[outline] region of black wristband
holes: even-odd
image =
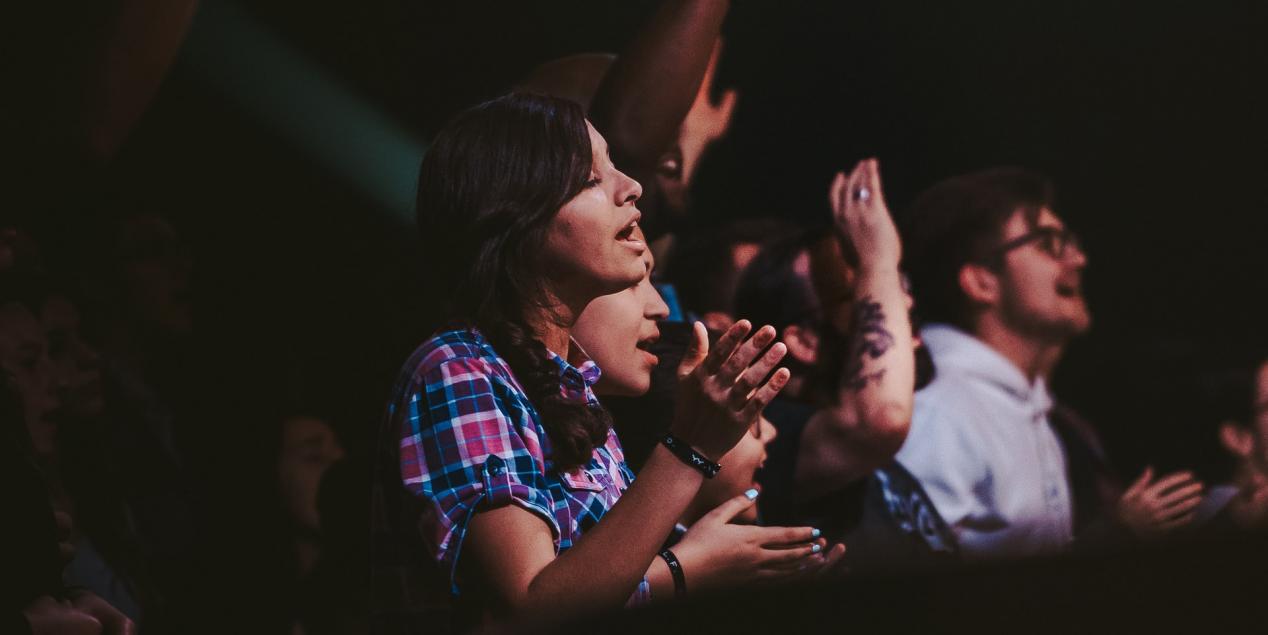
[[[718,464],[713,462],[695,450],[688,444],[678,439],[671,434],[666,434],[661,440],[662,444],[681,460],[688,465],[698,470],[707,478],[714,478],[722,467]]]
[[[664,549],[658,554],[666,563],[671,573],[674,584],[674,594],[676,599],[683,599],[686,595],[686,587],[685,576],[683,572],[681,564],[672,551],[668,549]]]

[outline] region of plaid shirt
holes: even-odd
[[[459,594],[455,574],[463,540],[473,512],[514,504],[540,517],[551,529],[557,553],[567,549],[600,520],[634,480],[616,436],[610,430],[605,444],[596,448],[587,467],[561,474],[550,459],[550,441],[534,409],[507,364],[476,329],[455,329],[437,333],[416,350],[401,373],[388,414],[400,440],[400,476],[406,490],[423,501],[425,509],[421,525],[428,552],[449,572],[451,593]],[[576,368],[552,352],[551,360],[559,366],[562,392],[566,399],[598,405],[591,387],[601,374],[595,362],[587,360]],[[642,581],[630,604],[642,604],[650,597],[646,580]]]

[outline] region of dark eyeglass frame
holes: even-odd
[[[983,264],[999,265],[1009,252],[1035,242],[1040,242],[1039,248],[1046,253],[1056,259],[1061,259],[1065,257],[1071,247],[1082,251],[1082,246],[1077,234],[1067,228],[1060,228],[1048,226],[1041,226],[996,247],[984,258],[978,261]]]

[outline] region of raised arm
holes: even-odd
[[[666,0],[617,59],[604,78],[592,103],[589,115],[593,124],[609,140],[615,162],[627,173],[640,180],[648,177],[664,151],[670,147],[699,90],[730,4],[729,0]]]
[[[877,161],[870,158],[859,163],[849,175],[837,173],[829,192],[837,231],[853,245],[859,257],[850,323],[850,340],[835,404],[816,413],[806,426],[797,463],[797,483],[807,497],[824,493],[860,477],[889,461],[902,445],[911,423],[914,383],[914,360],[909,316],[910,301],[903,288],[899,265],[902,246],[882,193]]]

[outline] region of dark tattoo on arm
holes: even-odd
[[[854,330],[843,376],[842,386],[854,392],[860,391],[870,383],[879,383],[885,375],[885,369],[881,368],[871,372],[864,373],[864,363],[866,359],[878,359],[894,345],[894,337],[885,327],[885,316],[880,304],[872,300],[871,296],[866,296],[856,301],[852,325]]]

